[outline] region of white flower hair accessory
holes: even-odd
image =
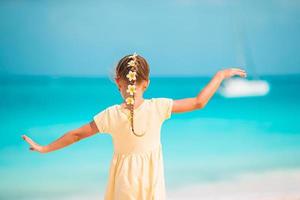
[[[128,81],[136,80],[136,73],[137,72],[133,71],[130,70],[128,74],[125,76],[130,80]]]
[[[127,97],[126,102],[128,104],[134,104],[134,93],[136,93],[136,85],[135,87],[136,78],[137,72],[136,74],[137,62],[137,54],[136,51],[133,55],[129,56],[129,58],[133,59],[128,62],[128,67],[130,67],[131,68],[127,75],[126,76],[131,83],[132,81],[132,84],[129,84],[127,90],[126,90],[131,96],[132,97]]]
[[[134,104],[134,99],[131,97],[127,97],[126,99],[126,103],[129,104]]]
[[[134,109],[135,98],[134,98],[136,91],[136,87],[137,73],[136,71],[138,66],[137,57],[138,56],[136,52],[134,52],[134,54],[128,57],[130,60],[127,64],[128,67],[130,67],[130,71],[128,72],[126,76],[128,79],[130,83],[131,84],[128,84],[126,92],[129,93],[129,97],[126,98],[126,103],[130,105],[130,114],[129,118],[131,123],[131,128],[134,135],[139,137],[143,136],[146,132],[146,130],[144,133],[140,134],[135,133],[133,121]]]
[[[128,85],[127,92],[131,94],[129,95],[133,95],[136,91],[136,86],[134,85]]]

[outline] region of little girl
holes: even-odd
[[[246,77],[245,71],[237,68],[232,68],[218,71],[204,89],[195,97],[180,99],[176,100],[169,98],[151,98],[147,99],[143,98],[143,94],[149,85],[149,67],[147,62],[142,56],[135,54],[124,56],[118,63],[115,70],[115,80],[118,88],[124,100],[121,104],[116,104],[108,107],[94,116],[92,121],[75,130],[71,130],[49,145],[41,146],[25,135],[21,137],[30,144],[30,150],[42,153],[47,153],[67,146],[82,139],[93,135],[97,133],[106,133],[112,136],[114,147],[114,152],[109,173],[109,178],[105,195],[105,200],[165,200],[166,198],[164,171],[160,133],[161,127],[164,121],[170,118],[171,113],[177,113],[190,111],[203,108],[218,88],[223,80],[235,75]]]

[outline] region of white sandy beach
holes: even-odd
[[[175,190],[168,190],[168,200],[182,200],[186,199],[193,200],[199,199],[212,200],[300,200],[300,170],[278,170],[274,171],[261,173],[248,173],[238,177],[231,180],[218,181],[213,183],[188,186],[184,188],[178,188]]]
[[[290,170],[278,170],[260,173],[248,173],[230,180],[217,181],[210,183],[206,183],[176,188],[167,188],[167,200],[199,200],[203,199],[208,200],[300,200],[300,169]],[[48,196],[41,199],[50,200],[87,200],[85,199],[94,200],[103,200],[103,194],[96,193],[92,194],[88,194],[83,191],[78,191],[78,193],[68,194],[64,196],[57,195],[52,197]],[[42,198],[30,198],[30,200],[36,200]]]

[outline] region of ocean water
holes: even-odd
[[[22,140],[21,135],[25,134],[44,146],[55,140],[68,131],[90,121],[94,115],[106,107],[122,101],[116,86],[107,78],[50,77],[46,76],[10,76],[0,78],[0,132],[1,136],[0,147],[0,199],[79,199],[84,196],[88,199],[102,199],[108,176],[110,161],[113,153],[112,138],[107,134],[98,134],[80,141],[65,148],[45,155],[30,151],[28,145]],[[247,173],[257,174],[277,170],[285,171],[292,170],[300,170],[300,75],[287,75],[285,76],[266,76],[261,78],[268,80],[271,86],[269,95],[258,97],[225,98],[216,93],[204,109],[180,114],[172,114],[171,118],[165,122],[162,128],[162,139],[167,190],[171,192],[178,189],[199,184],[211,184],[233,179]],[[175,99],[195,96],[209,81],[210,77],[153,77],[149,88],[145,93],[144,98],[159,97],[167,97]]]

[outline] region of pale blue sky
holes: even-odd
[[[194,0],[142,1],[130,1],[126,0],[112,1],[69,0],[17,1],[0,1],[0,74],[28,74],[90,76],[108,75],[110,70],[123,55],[136,51],[147,59],[151,68],[151,75],[210,75],[221,68],[240,65],[251,73],[254,66],[259,74],[281,74],[300,73],[300,1],[294,0],[235,1],[213,0],[198,1]]]

